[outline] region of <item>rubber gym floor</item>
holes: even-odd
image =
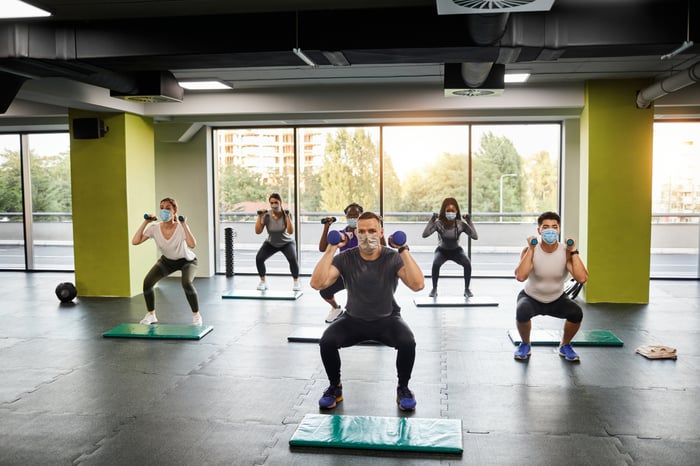
[[[383,346],[363,345],[341,350],[345,400],[331,413],[345,415],[462,419],[464,454],[458,455],[316,448],[292,449],[288,442],[304,415],[319,413],[317,402],[327,384],[316,343],[288,343],[287,337],[301,327],[323,327],[328,306],[302,277],[305,293],[296,301],[230,300],[220,298],[228,289],[254,289],[256,276],[216,277],[196,280],[204,323],[215,328],[200,340],[163,340],[102,337],[104,332],[123,323],[137,323],[144,315],[143,298],[76,298],[74,304],[61,305],[53,292],[58,282],[74,280],[72,274],[5,272],[0,283],[2,293],[0,351],[0,465],[423,465],[430,464],[501,465],[698,465],[700,445],[700,281],[651,281],[649,305],[584,304],[583,330],[607,329],[625,341],[622,347],[577,347],[581,363],[564,362],[553,346],[534,347],[529,363],[515,362],[507,331],[514,326],[514,302],[521,285],[513,279],[474,279],[472,289],[476,296],[494,297],[499,307],[445,308],[415,307],[413,297],[428,295],[428,288],[415,294],[400,283],[396,297],[417,339],[417,357],[411,384],[418,403],[415,413],[399,412],[395,399],[395,350]],[[156,293],[159,323],[189,325],[191,316],[177,277],[162,281]],[[650,360],[634,353],[640,345],[667,345],[678,349],[678,360]],[[441,278],[440,295],[461,295],[461,279]],[[534,329],[560,329],[561,321],[541,316],[532,321]],[[270,289],[292,289],[290,276],[270,276]],[[345,291],[337,296],[344,303]]]

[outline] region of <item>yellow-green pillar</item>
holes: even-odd
[[[647,303],[649,298],[650,245],[651,234],[653,109],[636,109],[636,92],[649,85],[649,81],[631,80],[605,80],[586,82],[584,109],[581,120],[581,134],[582,192],[581,224],[583,256],[589,271],[589,279],[585,289],[586,302],[635,303]]]
[[[151,119],[129,114],[96,115],[89,112],[70,110],[69,115],[71,126],[71,169],[72,205],[76,287],[80,296],[109,296],[130,297],[141,292],[143,278],[156,259],[156,250],[151,240],[137,247],[131,246],[131,238],[143,219],[143,214],[147,212],[153,213],[156,206],[154,184],[155,169],[154,156],[154,131]],[[72,126],[74,118],[98,117],[104,120],[109,129],[104,137],[92,139],[74,139]]]

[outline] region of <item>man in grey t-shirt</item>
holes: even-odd
[[[339,348],[353,346],[363,341],[374,340],[397,349],[396,365],[398,378],[397,401],[401,410],[414,410],[416,405],[415,398],[408,385],[415,359],[415,339],[413,333],[400,315],[400,309],[395,309],[393,297],[399,278],[414,292],[424,288],[423,273],[411,255],[407,245],[396,245],[390,237],[389,245],[398,248],[398,252],[380,245],[380,241],[384,234],[380,217],[371,212],[364,212],[358,219],[356,232],[358,247],[335,255],[336,250],[344,245],[348,238],[335,245],[329,244],[324,254],[314,269],[311,279],[311,286],[318,290],[326,288],[342,275],[347,291],[346,313],[329,326],[323,334],[320,341],[321,356],[330,384],[319,401],[319,407],[332,410],[343,398],[340,371],[341,364]]]

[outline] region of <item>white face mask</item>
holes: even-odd
[[[370,254],[374,252],[380,245],[380,239],[378,235],[372,235],[362,234],[364,235],[357,234],[358,242],[358,246],[361,252],[366,254]]]
[[[351,228],[356,228],[358,219],[356,218],[347,218],[347,226]]]
[[[455,220],[457,216],[457,213],[455,212],[446,212],[445,215],[446,219],[449,220]]]

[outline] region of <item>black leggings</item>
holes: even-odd
[[[407,385],[411,376],[415,360],[415,350],[416,344],[413,332],[405,322],[398,314],[372,321],[366,321],[344,314],[324,331],[319,343],[322,361],[330,383],[336,385],[340,383],[341,362],[339,348],[349,347],[366,340],[374,340],[397,349],[396,366],[399,385]]]
[[[154,287],[157,282],[178,270],[181,270],[181,283],[192,312],[198,312],[198,295],[193,283],[197,268],[197,259],[190,261],[184,259],[172,260],[165,257],[161,256],[145,277],[143,284],[143,292],[146,303],[147,310],[151,311],[155,310],[155,298]]]
[[[339,276],[337,280],[333,284],[326,288],[321,290],[320,293],[321,297],[327,300],[333,299],[336,293],[345,289],[345,285],[342,276]]]
[[[276,247],[266,241],[264,241],[256,256],[256,264],[258,275],[262,277],[266,275],[266,270],[265,261],[274,254],[281,251],[288,261],[291,274],[294,279],[299,278],[299,266],[297,261],[294,242],[287,243],[282,247]]]
[[[464,284],[465,290],[469,289],[471,277],[472,267],[469,259],[464,252],[463,248],[459,247],[455,249],[445,249],[437,246],[434,253],[431,276],[433,288],[437,288],[437,285],[439,277],[440,269],[445,262],[449,260],[453,261],[462,266],[464,270]]]
[[[547,303],[542,303],[527,295],[523,289],[518,295],[516,307],[516,320],[521,323],[525,323],[531,320],[531,318],[537,315],[545,315],[565,319],[570,322],[575,323],[580,323],[583,318],[583,314],[582,310],[578,304],[572,300],[565,294],[563,294],[553,302]]]

